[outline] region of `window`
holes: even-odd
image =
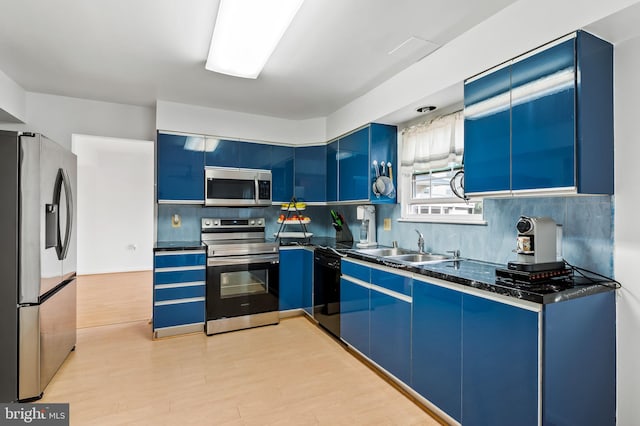
[[[433,221],[475,223],[482,222],[482,200],[464,200],[455,193],[462,194],[463,168],[462,162],[464,145],[464,119],[460,111],[402,130],[401,151],[400,199],[402,207],[401,219],[409,221]]]

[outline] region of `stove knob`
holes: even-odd
[[[263,220],[261,219],[259,219],[257,224],[261,226],[262,224],[263,226]]]
[[[216,219],[213,223],[214,226],[218,226],[219,223]]]
[[[209,220],[205,221],[205,226],[210,226],[211,225],[211,221],[207,221]]]
[[[255,225],[256,223],[256,221],[255,220],[251,220],[250,223],[250,225]]]

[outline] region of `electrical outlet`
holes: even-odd
[[[181,227],[181,216],[178,214],[174,214],[173,216],[172,214],[171,221],[172,227],[176,228]]]
[[[386,231],[390,231],[391,229],[391,218],[384,218],[383,229]]]

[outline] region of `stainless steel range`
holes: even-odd
[[[201,239],[207,246],[206,301],[206,334],[210,335],[234,330],[279,323],[279,251],[277,242],[265,242],[265,218],[238,219],[203,218],[201,224]]]

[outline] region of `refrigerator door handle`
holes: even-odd
[[[59,205],[60,203],[61,195],[63,188],[65,193],[66,215],[66,223],[64,240],[61,239],[60,232],[60,215],[57,213],[57,239],[56,250],[59,260],[64,260],[67,256],[73,223],[73,201],[70,180],[63,168],[59,168],[54,191],[54,204]]]
[[[45,204],[45,249],[53,247],[57,247],[58,242],[58,229],[59,225],[58,210],[58,204]]]

